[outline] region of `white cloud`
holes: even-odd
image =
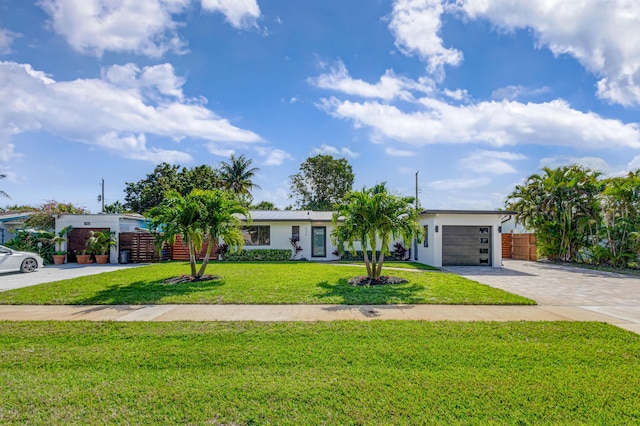
[[[263,157],[267,157],[262,164],[266,166],[278,166],[282,164],[286,160],[292,160],[293,158],[290,154],[285,151],[280,149],[276,149],[261,147],[256,147],[256,151]]]
[[[554,157],[546,157],[541,159],[539,163],[540,167],[558,168],[559,167],[576,164],[596,170],[605,173],[611,172],[613,169],[604,159],[597,157],[586,157],[556,156]]]
[[[387,138],[419,146],[429,144],[484,143],[497,146],[524,144],[569,146],[581,148],[625,147],[640,148],[640,126],[636,123],[625,124],[618,120],[603,118],[592,112],[583,112],[573,109],[562,99],[543,103],[498,102],[492,101],[460,106],[450,105],[434,98],[424,98],[419,101],[424,107],[422,111],[406,112],[396,107],[372,101],[360,103],[331,98],[321,100],[320,107],[335,117],[353,120],[356,127],[366,127],[372,129],[372,139]]]
[[[415,152],[413,151],[405,150],[401,150],[393,147],[389,147],[384,151],[389,155],[399,157],[408,157],[415,156]]]
[[[189,154],[173,150],[167,150],[156,148],[147,148],[146,143],[146,138],[144,134],[132,135],[134,134],[123,135],[119,135],[115,132],[110,132],[100,136],[96,139],[96,144],[102,147],[114,152],[124,158],[149,161],[154,164],[158,164],[164,162],[177,164],[190,162],[192,158]]]
[[[575,58],[588,70],[601,78],[598,84],[598,95],[604,99],[624,105],[640,104],[640,2],[629,0],[587,0],[569,2],[565,0],[547,0],[525,1],[501,0],[457,0],[457,8],[472,19],[486,19],[501,29],[512,30],[527,28],[533,29],[538,45],[548,47],[555,55],[568,54]]]
[[[20,36],[20,34],[16,33],[6,29],[0,28],[0,54],[7,54],[11,52],[11,44],[13,43],[14,39]]]
[[[391,15],[389,28],[395,37],[395,45],[406,55],[417,53],[421,59],[427,61],[428,65],[427,69],[439,79],[443,78],[445,65],[457,66],[463,59],[463,54],[459,50],[444,47],[442,39],[439,34],[442,23],[441,18],[444,8],[441,0],[396,0]]]
[[[230,24],[236,28],[242,29],[256,26],[256,21],[260,16],[260,10],[256,0],[202,0],[202,8],[209,11],[223,13]]]
[[[359,154],[350,150],[350,149],[345,147],[339,148],[331,146],[326,144],[322,144],[320,148],[314,148],[311,153],[313,155],[317,155],[321,154],[324,155],[331,155],[342,156],[346,157],[355,158],[359,156]]]
[[[184,53],[185,44],[180,38],[176,30],[182,25],[174,20],[174,15],[184,12],[196,0],[40,0],[39,4],[50,17],[52,30],[63,36],[76,51],[102,56],[105,51],[130,52],[157,58],[169,51]],[[237,28],[246,28],[255,25],[255,19],[261,15],[256,0],[202,0],[201,5],[204,10],[223,13],[230,24]]]
[[[208,151],[212,154],[218,156],[227,158],[236,153],[233,149],[231,149],[223,148],[219,146],[219,143],[214,143],[210,142],[205,145]]]
[[[450,190],[469,189],[473,189],[484,186],[488,185],[490,183],[490,179],[486,177],[474,178],[462,178],[446,180],[440,180],[429,182],[427,186],[435,190]]]
[[[452,90],[446,89],[442,91],[444,95],[457,101],[468,101],[469,97],[468,93],[466,89],[460,89]]]
[[[506,174],[511,173],[515,173],[518,171],[508,162],[512,161],[525,159],[526,156],[516,153],[501,151],[477,150],[470,155],[460,160],[460,166],[478,173]]]
[[[529,88],[519,85],[511,85],[505,87],[494,90],[491,95],[491,98],[495,100],[515,100],[522,97],[530,96],[534,96],[550,92],[550,88],[548,86],[544,86],[540,88]]]
[[[176,33],[177,23],[173,21],[172,14],[180,12],[190,4],[191,0],[123,0],[119,1],[97,0],[42,0],[38,3],[51,18],[53,30],[64,37],[75,50],[100,56],[106,51],[129,52],[155,57],[159,57],[169,50],[180,52],[185,46]]]
[[[143,156],[146,152],[149,158],[165,155],[178,156],[175,152],[146,147],[146,141],[139,135],[150,134],[178,141],[184,138],[194,138],[208,141],[249,143],[262,140],[257,134],[234,126],[194,100],[183,101],[165,93],[178,94],[177,87],[167,82],[180,80],[176,77],[171,78],[169,68],[162,65],[138,69],[132,66],[105,69],[101,79],[82,79],[58,82],[28,65],[11,62],[0,62],[0,99],[4,100],[0,105],[0,151],[5,152],[10,148],[11,136],[30,131],[45,131],[67,139],[103,146],[107,142],[123,146],[127,144],[139,148],[136,155]],[[158,79],[156,71],[165,77]]]
[[[338,61],[336,65],[329,72],[313,78],[309,78],[308,82],[320,88],[338,91],[346,94],[359,96],[366,98],[377,98],[387,100],[392,100],[396,98],[407,100],[413,100],[412,90],[424,93],[429,93],[433,92],[434,83],[426,77],[418,82],[408,78],[396,76],[392,70],[387,70],[376,84],[371,84],[359,79],[353,79],[342,61]]]

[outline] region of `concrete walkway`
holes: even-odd
[[[0,305],[0,320],[69,320],[112,321],[297,321],[370,320],[415,320],[438,321],[444,320],[467,321],[597,321],[609,323],[640,334],[640,278],[532,262],[505,261],[505,268],[471,267],[452,267],[447,270],[489,285],[536,300],[539,306],[381,305],[140,305],[53,306],[49,305]],[[87,274],[97,270],[86,269]]]

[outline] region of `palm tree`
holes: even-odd
[[[394,195],[389,192],[384,183],[377,185],[370,189],[364,188],[360,191],[353,191],[347,194],[343,203],[334,214],[332,220],[334,227],[331,236],[335,246],[342,247],[346,246],[350,251],[355,252],[354,242],[361,241],[367,273],[370,280],[379,280],[385,255],[390,253],[389,244],[400,237],[406,246],[412,238],[420,235],[419,216],[413,204],[415,198]],[[375,253],[379,241],[381,248],[379,254]],[[368,254],[369,248],[372,252],[371,261]]]
[[[201,277],[204,273],[211,251],[212,244],[209,244],[205,258],[199,272],[196,266],[196,256],[201,250],[204,242],[208,237],[210,242],[220,237],[225,238],[225,243],[232,247],[242,246],[243,240],[242,235],[238,227],[239,222],[234,214],[248,216],[248,211],[239,202],[236,198],[221,190],[208,191],[196,189],[184,197],[176,191],[170,191],[166,193],[163,202],[149,211],[149,215],[151,219],[150,229],[162,231],[162,240],[174,244],[179,234],[188,247],[191,272],[191,276],[195,278]]]
[[[203,276],[212,251],[213,242],[222,238],[227,245],[232,248],[241,248],[244,243],[243,235],[240,229],[240,220],[238,216],[243,216],[247,219],[251,219],[248,210],[232,195],[225,191],[216,190],[212,191],[194,190],[191,194],[194,200],[203,207],[203,213],[201,226],[205,236],[209,242],[206,253],[201,266],[197,274],[198,277]]]
[[[237,195],[247,206],[252,199],[251,190],[255,188],[261,189],[259,185],[253,183],[252,179],[259,168],[251,167],[253,160],[245,157],[244,154],[236,157],[232,153],[229,163],[221,162],[219,169],[220,186],[228,190]]]
[[[0,191],[0,196],[3,197],[11,199],[11,198],[5,191],[1,190]],[[2,174],[0,174],[0,179],[4,178],[8,175]]]
[[[516,211],[516,220],[535,231],[540,254],[545,255],[551,260],[574,260],[579,247],[584,246],[588,240],[590,224],[601,222],[598,195],[602,186],[598,179],[599,173],[578,165],[571,165],[555,169],[543,168],[543,174],[532,174],[523,185],[518,185],[507,199],[507,208]]]

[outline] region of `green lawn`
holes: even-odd
[[[348,278],[365,274],[364,267],[306,262],[269,263],[264,262],[246,263],[233,263],[217,262],[208,266],[207,273],[219,275],[221,279],[195,283],[165,284],[165,279],[190,272],[188,264],[181,262],[170,262],[50,283],[19,289],[0,292],[0,304],[164,304],[168,303],[221,304],[536,304],[531,300],[448,273],[434,271],[430,272],[387,270],[385,274],[407,278],[410,282],[403,284],[369,287],[355,287],[348,284]]]
[[[323,323],[183,322],[164,323],[0,322],[0,424],[144,424],[285,425],[338,424],[342,425],[423,424],[592,424],[623,425],[640,423],[640,336],[602,323],[542,322],[473,323],[400,321],[344,322]]]

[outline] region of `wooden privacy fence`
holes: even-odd
[[[170,250],[170,256],[171,260],[176,260],[189,261],[189,254],[188,247],[182,243],[181,235],[178,235],[175,243],[171,245]],[[196,256],[197,260],[202,260],[205,256],[209,241],[204,241],[202,249]],[[216,242],[214,244],[209,261],[217,260],[215,253],[218,247]]]
[[[502,258],[510,258],[518,260],[537,261],[537,250],[535,234],[502,234]]]
[[[156,249],[155,244],[155,234],[143,232],[126,232],[119,234],[119,249],[121,253],[124,250],[130,250],[129,262],[134,263],[149,263],[158,262],[162,260],[168,260],[168,251],[165,258],[165,250],[160,254]]]

